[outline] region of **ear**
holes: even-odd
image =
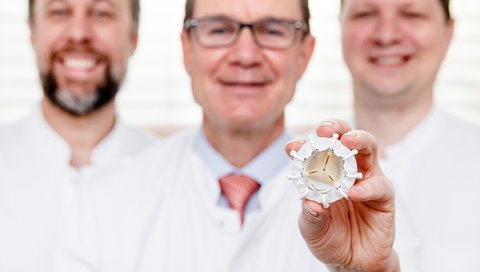
[[[35,50],[36,38],[34,26],[33,18],[28,20],[28,24],[30,36],[30,43],[33,49]]]
[[[133,55],[137,48],[138,44],[138,30],[132,30],[131,37],[130,36],[131,41],[131,45],[130,56]]]
[[[446,23],[445,36],[445,40],[443,52],[443,55],[444,59],[447,54],[449,47],[450,44],[453,38],[454,32],[455,22],[453,18]]]
[[[186,31],[182,31],[181,36],[182,47],[183,53],[183,58],[184,66],[188,74],[191,76],[191,65],[192,59],[191,61],[192,41],[189,35]]]
[[[453,37],[454,33],[455,24],[455,20],[454,19],[450,19],[448,23],[447,24],[447,31],[448,43],[449,45]]]
[[[300,44],[298,60],[298,64],[297,79],[298,80],[301,78],[305,71],[309,63],[315,47],[315,38],[310,34],[309,34],[301,40]]]

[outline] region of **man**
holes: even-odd
[[[453,34],[454,22],[450,14],[448,0],[342,0],[341,22],[344,59],[352,75],[353,83],[356,127],[371,132],[378,139],[382,168],[395,185],[399,201],[403,203],[420,245],[419,258],[422,271],[478,271],[480,220],[468,212],[479,207],[477,196],[479,178],[474,173],[480,160],[474,156],[480,152],[480,128],[453,117],[434,106],[433,97],[433,88],[439,68],[446,54]]]
[[[123,162],[151,144],[154,139],[119,122],[115,114],[114,98],[125,76],[128,60],[135,50],[137,44],[139,1],[113,0],[104,1],[84,0],[80,1],[72,0],[29,0],[29,23],[32,45],[35,52],[44,95],[39,107],[27,118],[0,131],[0,241],[0,271],[52,271],[53,255],[68,218],[76,204],[78,184],[95,181],[96,172],[110,163]]]
[[[284,154],[284,144],[291,138],[284,130],[284,108],[293,96],[296,84],[305,70],[314,48],[314,39],[309,32],[309,16],[307,0],[231,0],[188,0],[186,4],[185,26],[181,35],[186,69],[191,78],[193,96],[203,110],[203,120],[201,129],[183,132],[173,136],[158,148],[153,148],[128,168],[107,181],[89,186],[85,190],[86,198],[76,224],[67,239],[67,248],[59,255],[57,271],[311,271],[325,271],[324,266],[311,255],[298,230],[297,219],[301,209],[298,192],[287,180],[289,160]],[[382,202],[384,228],[380,233],[380,240],[368,239],[369,250],[381,248],[382,254],[349,263],[338,262],[336,258],[325,259],[322,253],[315,255],[335,268],[339,265],[359,269],[398,267],[397,254],[391,249],[394,233],[394,219],[393,190],[387,191],[386,201]],[[361,147],[365,173],[379,179],[382,188],[389,187],[380,170],[368,163],[375,161],[374,142],[367,134],[361,133],[350,142],[351,147]],[[332,121],[329,137],[335,132],[343,134],[348,130],[345,125]],[[333,250],[345,241],[340,240],[327,246]],[[356,248],[353,253],[365,253],[365,248]],[[342,209],[336,214],[345,216]],[[374,214],[369,211],[361,214],[366,215]]]

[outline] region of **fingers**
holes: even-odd
[[[330,137],[337,132],[340,136],[348,132],[351,128],[346,122],[339,120],[331,119],[333,120],[326,121],[320,124],[316,131],[319,137]],[[285,151],[289,156],[292,150],[298,151],[305,142],[306,141],[300,140],[292,140],[285,145]]]
[[[347,122],[340,120],[334,119],[322,122],[316,130],[318,136],[323,137],[330,137],[335,133],[339,134],[341,136],[351,130],[351,128],[348,124]]]
[[[290,156],[292,150],[298,151],[305,142],[305,141],[300,140],[297,139],[290,141],[286,144],[285,148],[285,152]]]
[[[376,155],[376,142],[373,136],[367,132],[363,131],[356,130],[352,131],[350,127],[346,121],[332,119],[324,122],[320,124],[316,130],[318,137],[332,137],[333,134],[338,134],[341,138],[342,143],[346,146],[351,149],[356,149],[366,154],[371,154]],[[288,142],[285,148],[287,155],[293,150],[298,151],[305,141],[299,140],[293,140]]]
[[[319,137],[330,137],[335,133],[339,135],[343,144],[347,147],[351,149],[357,149],[360,154],[377,156],[377,144],[375,138],[369,133],[365,131],[359,130],[352,130],[348,123],[344,121],[332,119],[333,120],[326,121],[320,124],[316,131]]]
[[[356,182],[349,192],[349,196],[353,201],[360,202],[374,201],[380,203],[391,202],[394,198],[394,191],[393,186],[389,180],[384,175],[379,166],[377,156],[377,144],[373,135],[365,131],[358,130],[348,132],[342,136],[341,141],[347,148],[359,150],[356,156],[357,168],[363,174],[364,178]]]
[[[394,192],[393,187],[389,181],[385,178],[379,166],[377,158],[377,144],[375,138],[370,133],[360,130],[351,130],[350,126],[346,122],[339,120],[330,120],[322,123],[316,130],[319,137],[330,137],[335,133],[340,136],[340,140],[347,148],[359,150],[356,159],[358,171],[362,173],[364,178],[357,181],[350,191],[349,196],[352,200],[357,202],[376,201],[382,202],[387,201],[391,201],[394,197]],[[320,204],[312,202],[305,202],[303,217],[308,222],[314,222],[323,216],[326,212]],[[298,151],[305,142],[301,140],[294,140],[287,143],[285,148],[288,155],[293,150]]]
[[[330,216],[329,214],[330,210],[323,207],[322,204],[304,198],[302,206],[302,212],[299,219],[299,224],[300,230],[303,236],[306,240],[313,238],[317,239],[321,239],[325,235],[328,230],[328,225]]]
[[[304,213],[307,220],[308,221],[314,223],[321,221],[322,221],[321,215],[328,213],[328,210],[325,209],[322,204],[316,202],[311,200],[305,199],[304,198],[302,208]]]
[[[357,202],[367,202],[378,203],[382,210],[390,211],[394,211],[394,190],[393,186],[389,180],[385,176],[382,175],[378,176],[374,176],[356,183],[349,191],[349,197],[352,201]]]
[[[375,139],[372,134],[365,131],[359,130],[353,130],[347,132],[341,136],[341,141],[344,145],[350,149],[354,149],[358,150],[359,154],[362,154],[376,157],[377,153],[377,144]]]
[[[348,132],[341,137],[341,141],[347,148],[351,149],[355,149],[359,152],[356,156],[357,166],[358,170],[363,173],[364,179],[374,175],[383,175],[378,164],[377,153],[377,144],[375,138],[369,133],[365,131],[357,130]]]

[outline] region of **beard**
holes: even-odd
[[[99,84],[97,86],[94,92],[89,92],[88,95],[81,97],[76,97],[69,89],[58,89],[58,82],[52,70],[50,70],[46,73],[40,75],[42,87],[43,87],[44,94],[52,103],[65,112],[73,116],[79,117],[82,116],[86,116],[97,111],[114,99],[119,90],[120,85],[120,81],[115,79],[110,71],[110,66],[108,66],[103,81]]]

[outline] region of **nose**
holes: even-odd
[[[252,30],[248,28],[244,28],[240,31],[239,36],[235,43],[230,49],[229,55],[229,59],[230,63],[235,65],[239,65],[243,67],[254,67],[260,65],[262,58],[262,50],[255,41]]]
[[[72,16],[68,25],[65,31],[70,43],[71,42],[77,44],[82,44],[90,42],[93,34],[92,26],[87,14],[77,13]]]
[[[379,45],[384,46],[392,45],[397,43],[401,40],[402,34],[401,28],[397,19],[393,17],[384,17],[377,21],[374,31],[374,42]]]

